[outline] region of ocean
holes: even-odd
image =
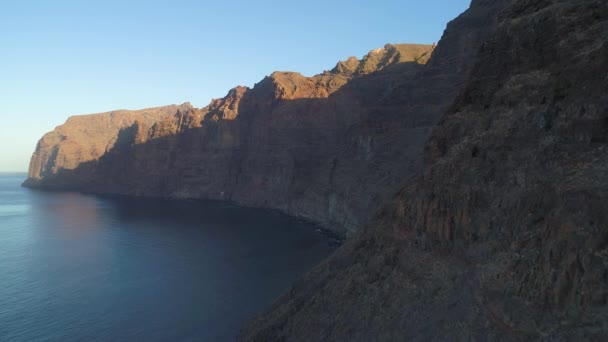
[[[25,174],[0,174],[0,341],[233,341],[244,324],[267,307],[296,280],[334,250],[330,240],[313,225],[272,211],[239,207],[219,202],[100,197],[75,193],[50,193],[21,188]]]

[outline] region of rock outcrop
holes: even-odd
[[[486,1],[473,1],[469,12],[451,24],[436,52],[481,10],[499,21],[487,27],[487,34],[473,59],[475,65],[461,93],[440,121],[426,145],[424,171],[379,210],[364,232],[311,272],[275,303],[271,310],[252,322],[242,335],[243,340],[261,341],[482,340],[548,340],[563,341],[608,339],[608,99],[608,3],[602,0]],[[440,63],[439,55],[433,55],[433,62]]]
[[[426,64],[435,48],[429,45],[388,45],[372,51],[360,61],[352,58],[338,64],[333,70],[311,77],[292,72],[275,72],[251,88],[235,87],[224,98],[213,100],[208,107],[200,109],[184,106],[152,123],[144,120],[106,128],[99,152],[88,158],[79,158],[77,153],[61,153],[61,162],[47,163],[54,150],[66,151],[64,142],[49,140],[47,136],[65,136],[69,123],[43,137],[33,158],[28,186],[44,188],[78,190],[87,192],[175,198],[198,198],[231,200],[246,206],[273,208],[318,222],[340,234],[347,235],[357,230],[369,217],[370,212],[389,195],[400,182],[420,169],[423,144],[441,112],[454,98],[470,66],[470,60],[462,54],[455,54],[451,60],[440,64]],[[81,150],[91,147],[79,143]],[[112,142],[120,136],[120,145]]]

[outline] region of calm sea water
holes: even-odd
[[[21,188],[25,174],[0,174],[0,341],[232,341],[245,322],[266,307],[296,279],[333,251],[326,238],[311,225],[268,211],[231,207],[224,204],[203,202],[102,198],[72,193],[44,193]]]

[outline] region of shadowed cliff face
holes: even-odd
[[[463,70],[468,70],[465,59],[452,59],[449,64],[424,67],[434,48],[426,45],[389,45],[368,53],[361,61],[351,59],[339,63],[333,70],[311,77],[289,72],[275,72],[250,89],[242,87],[233,88],[225,98],[212,101],[210,105],[202,109],[183,107],[174,114],[152,123],[138,122],[112,134],[124,138],[99,159],[79,164],[79,168],[54,168],[52,173],[31,175],[27,185],[50,189],[70,189],[90,192],[178,198],[205,198],[231,200],[247,206],[274,208],[319,222],[340,234],[349,234],[355,231],[367,220],[372,209],[378,206],[397,184],[420,168],[423,144],[440,112],[456,94],[457,87],[463,80]],[[33,157],[37,160],[44,151],[38,150]]]
[[[159,120],[172,116],[180,109],[189,108],[189,103],[181,106],[176,105],[133,111],[121,110],[105,113],[70,117],[65,124],[58,126],[55,130],[44,135],[39,141],[30,163],[29,172],[29,180],[26,184],[35,185],[39,181],[62,170],[72,170],[77,168],[80,164],[98,159],[113,147],[122,143],[118,138],[119,131],[133,125],[137,121],[139,125],[150,125]]]
[[[608,340],[608,99],[608,2],[591,0],[513,1],[503,3],[474,1],[468,13],[450,25],[443,38],[451,37],[484,6],[498,22],[487,29],[488,35],[476,51],[475,66],[460,95],[439,122],[426,145],[424,171],[381,209],[360,237],[351,240],[331,258],[313,270],[243,332],[242,339],[259,341],[356,340]],[[441,42],[432,60],[438,62]]]

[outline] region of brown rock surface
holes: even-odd
[[[339,233],[348,234],[357,230],[368,218],[370,213],[403,178],[413,174],[420,167],[423,143],[443,108],[455,97],[457,85],[462,82],[467,60],[455,58],[452,65],[424,65],[434,49],[428,45],[387,45],[383,48],[373,50],[360,61],[350,60],[330,71],[311,77],[292,72],[275,72],[250,89],[243,87],[233,88],[224,99],[213,100],[209,106],[199,109],[184,106],[175,115],[162,117],[156,123],[139,122],[137,127],[114,126],[113,137],[122,136],[125,143],[114,146],[105,142],[108,152],[97,161],[93,158],[69,160],[42,173],[36,166],[55,145],[45,137],[35,155],[28,185],[44,188],[73,189],[90,192],[177,198],[203,198],[231,200],[247,206],[274,208],[319,222]],[[48,134],[53,135],[67,130],[63,129]],[[139,140],[133,140],[135,130]]]
[[[97,160],[108,151],[122,143],[119,138],[119,131],[134,125],[136,121],[141,125],[150,125],[157,121],[172,115],[180,108],[190,107],[189,103],[181,106],[176,105],[132,111],[119,110],[106,113],[72,116],[63,125],[56,127],[54,131],[45,134],[39,141],[30,163],[27,185],[35,186],[45,178],[62,170],[73,170],[83,163]]]
[[[509,0],[505,9],[496,2],[478,0],[451,28],[460,28],[485,6],[499,18],[475,56],[475,67],[462,92],[435,129],[426,147],[424,172],[399,192],[390,203],[382,208],[360,236],[351,240],[331,258],[313,270],[244,331],[241,339],[257,341],[290,341],[497,340],[608,341],[608,98],[608,2],[596,0]],[[458,33],[448,29],[443,40]]]

